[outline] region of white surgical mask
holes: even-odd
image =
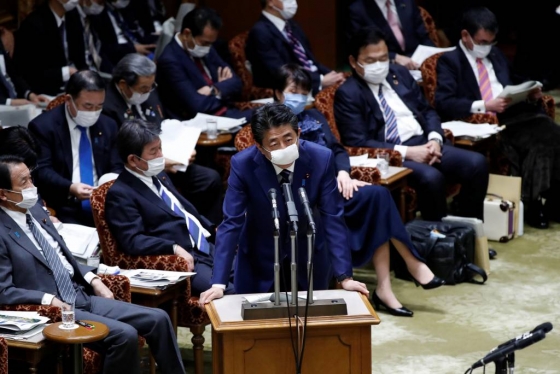
[[[201,46],[197,44],[195,39],[191,35],[194,45],[194,49],[190,49],[187,45],[186,48],[191,55],[192,56],[196,58],[202,58],[206,56],[210,51],[210,46]]]
[[[146,101],[149,97],[151,92],[144,93],[142,94],[132,90],[133,93],[131,97],[126,100],[132,105],[140,105]]]
[[[83,127],[90,127],[94,125],[98,120],[101,114],[102,110],[94,111],[81,111],[77,109],[77,107],[74,102],[72,98],[71,100],[74,107],[77,112],[77,115],[73,118],[75,122],[79,125]]]
[[[69,0],[65,3],[63,3],[63,0],[59,0],[59,1],[62,5],[65,11],[68,12],[74,9],[75,9],[79,2],[79,0]]]
[[[17,191],[10,190],[6,190],[15,193],[22,194],[23,198],[21,202],[17,202],[10,200],[6,200],[13,203],[17,206],[23,209],[28,209],[32,207],[36,204],[38,200],[38,196],[37,189],[36,187],[31,187],[29,188],[23,189],[21,192]]]
[[[373,84],[381,84],[386,78],[389,71],[389,61],[377,61],[377,62],[370,64],[365,65],[357,64],[364,69],[364,75],[363,77],[366,82]]]
[[[473,57],[477,58],[482,59],[488,56],[491,51],[492,47],[492,45],[478,45],[473,43],[473,50],[469,50],[469,52]]]
[[[138,156],[135,156],[142,160],[148,163],[148,170],[143,170],[137,167],[136,168],[142,172],[145,176],[150,177],[155,176],[162,172],[164,170],[165,166],[165,159],[164,157],[160,157],[149,160],[145,160]]]
[[[283,5],[283,9],[279,9],[279,8],[273,6],[274,9],[280,12],[281,15],[284,20],[288,20],[294,17],[297,11],[298,7],[297,1],[295,0],[284,0],[282,1]]]
[[[292,112],[297,115],[301,113],[304,110],[307,103],[307,95],[290,93],[284,93],[284,105],[291,109]]]
[[[295,143],[283,149],[271,151],[266,150],[263,146],[263,148],[270,153],[271,157],[270,161],[274,164],[279,165],[288,165],[296,161],[299,157],[299,152],[297,139]]]
[[[113,6],[118,9],[120,9],[124,8],[128,6],[130,2],[130,0],[117,0],[117,1],[113,3]]]
[[[90,16],[99,15],[104,9],[104,5],[100,4],[97,3],[92,0],[90,6],[85,6],[87,5],[82,6],[82,9],[86,15],[92,15]]]

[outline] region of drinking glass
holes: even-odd
[[[73,304],[66,304],[62,309],[61,314],[62,312],[62,323],[60,327],[60,328],[65,329],[73,329],[79,326],[75,324],[75,305]]]
[[[377,154],[377,167],[381,174],[383,176],[387,175],[389,170],[389,153],[385,152],[380,152],[378,153]]]
[[[206,119],[206,123],[207,129],[206,131],[207,139],[216,139],[218,131],[217,130],[217,121],[216,119],[212,119],[208,118],[210,119]]]

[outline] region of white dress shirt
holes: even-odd
[[[493,98],[497,97],[503,90],[503,86],[498,80],[492,63],[487,57],[482,59],[482,62],[486,68],[491,87],[492,93]],[[478,84],[479,84],[479,78],[478,69],[475,57],[471,55],[465,46],[461,40],[458,44],[463,51],[472,69]],[[477,100],[472,103],[470,113],[485,113],[486,111],[484,100]]]
[[[375,0],[376,3],[384,17],[387,19],[388,9],[386,5],[387,0]],[[402,24],[400,20],[394,0],[393,0],[391,1],[390,2],[390,7],[393,12],[398,23],[402,30]]]
[[[403,143],[414,136],[422,135],[424,133],[421,126],[414,116],[414,115],[386,80],[381,83],[382,87],[383,95],[387,104],[393,111],[395,115],[397,123],[397,129],[401,142]],[[386,121],[384,110],[378,95],[380,85],[368,83],[368,85],[372,92]],[[394,145],[394,149],[400,152],[403,158],[405,160],[408,146],[400,145]],[[436,132],[430,132],[428,135],[428,140],[436,139],[443,140],[440,134]]]
[[[26,218],[26,214],[8,209],[4,207],[1,207],[16,223],[24,234],[28,237],[42,255],[46,258],[41,247],[27,224]],[[45,238],[50,246],[55,250],[63,265],[68,271],[72,279],[75,270],[73,268],[62,251],[59,244],[35,219],[28,210],[27,213],[31,215],[34,223],[40,232]],[[55,295],[45,293],[41,302],[42,305],[50,305]],[[89,283],[95,278],[98,277],[90,271],[84,275],[85,280]]]
[[[180,34],[181,33],[176,33],[174,38],[181,48],[186,51],[188,56],[194,61],[193,56],[186,50],[182,41],[179,36]],[[212,75],[210,72],[210,71],[206,65],[203,58],[200,58],[200,61],[207,75],[212,79]]]
[[[69,66],[65,66],[63,67],[62,68],[62,78],[64,82],[68,81],[70,77]],[[57,13],[51,8],[50,8],[56,20],[57,24],[57,28],[59,28],[63,21],[65,21],[65,17],[59,17]],[[68,48],[67,35],[65,31],[63,36],[67,37],[63,40],[63,45],[64,51],[67,59],[68,61]]]
[[[290,176],[290,182],[292,182],[293,178],[293,174],[295,167],[295,161],[287,168],[281,168],[278,166],[274,164],[272,164],[276,173],[277,177],[277,178],[280,182],[281,178],[280,174],[283,170],[287,170],[291,172],[289,178]]]
[[[117,37],[117,40],[118,44],[127,44],[128,42],[122,30],[119,26],[115,18],[112,13],[113,12],[107,12],[107,13],[109,17],[113,28]]]
[[[80,140],[81,136],[81,130],[77,128],[78,125],[73,119],[70,115],[67,106],[66,106],[65,110],[67,122],[68,123],[71,143],[72,155],[72,183],[81,183],[80,170],[79,147]],[[98,177],[96,171],[95,164],[95,160],[93,156],[93,146],[92,149],[92,160],[93,178],[94,186],[98,186]],[[91,145],[90,131],[86,131],[88,139]]]

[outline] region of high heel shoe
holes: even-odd
[[[378,310],[380,306],[383,306],[389,313],[390,314],[396,316],[408,317],[412,317],[413,316],[413,312],[405,307],[403,306],[400,308],[391,308],[384,303],[378,296],[375,291],[374,291],[372,295],[372,300],[374,304],[375,309]]]
[[[420,284],[412,275],[411,277],[412,279],[416,286],[416,287],[420,286],[424,289],[427,290],[437,288],[444,285],[445,281],[442,279],[436,276],[429,282],[425,284]]]

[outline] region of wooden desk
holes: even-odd
[[[412,169],[404,168],[398,168],[403,169],[391,175],[387,178],[381,178],[380,183],[383,187],[384,186],[389,189],[392,193],[394,192],[399,194],[397,198],[398,206],[402,221],[405,222],[407,221],[406,212],[405,188],[407,185],[407,176],[412,173]],[[393,167],[389,167],[389,172],[393,171],[396,169]]]
[[[295,373],[295,367],[289,321],[285,319],[251,320],[244,321],[241,316],[241,305],[244,295],[229,295],[216,300],[205,306],[213,327],[212,334],[213,374],[265,373],[270,374],[288,374]],[[345,298],[348,308],[348,315],[342,316],[312,317],[308,318],[302,373],[343,373],[362,374],[371,373],[371,326],[379,324],[380,320],[366,297],[358,293],[341,290],[314,291],[317,299]],[[295,338],[297,333],[292,319],[292,332]]]
[[[83,321],[95,325],[95,328],[91,330],[81,326],[73,330],[65,330],[58,327],[63,323],[61,322],[54,323],[48,326],[42,331],[46,339],[59,343],[72,345],[73,374],[82,374],[83,370],[83,344],[98,341],[104,339],[109,333],[109,328],[102,322],[85,320]]]
[[[13,360],[22,361],[29,365],[29,373],[33,374],[37,374],[37,367],[44,358],[56,354],[57,348],[55,344],[45,339],[42,333],[40,333],[26,340],[18,340],[6,339],[8,346],[8,356],[9,360]],[[61,371],[59,366],[58,371],[59,373]]]
[[[217,138],[215,139],[208,139],[207,134],[203,132],[204,133],[201,133],[197,142],[197,145],[200,146],[213,147],[217,147],[225,145],[231,142],[232,138],[233,138],[231,133],[226,133],[218,134]]]

